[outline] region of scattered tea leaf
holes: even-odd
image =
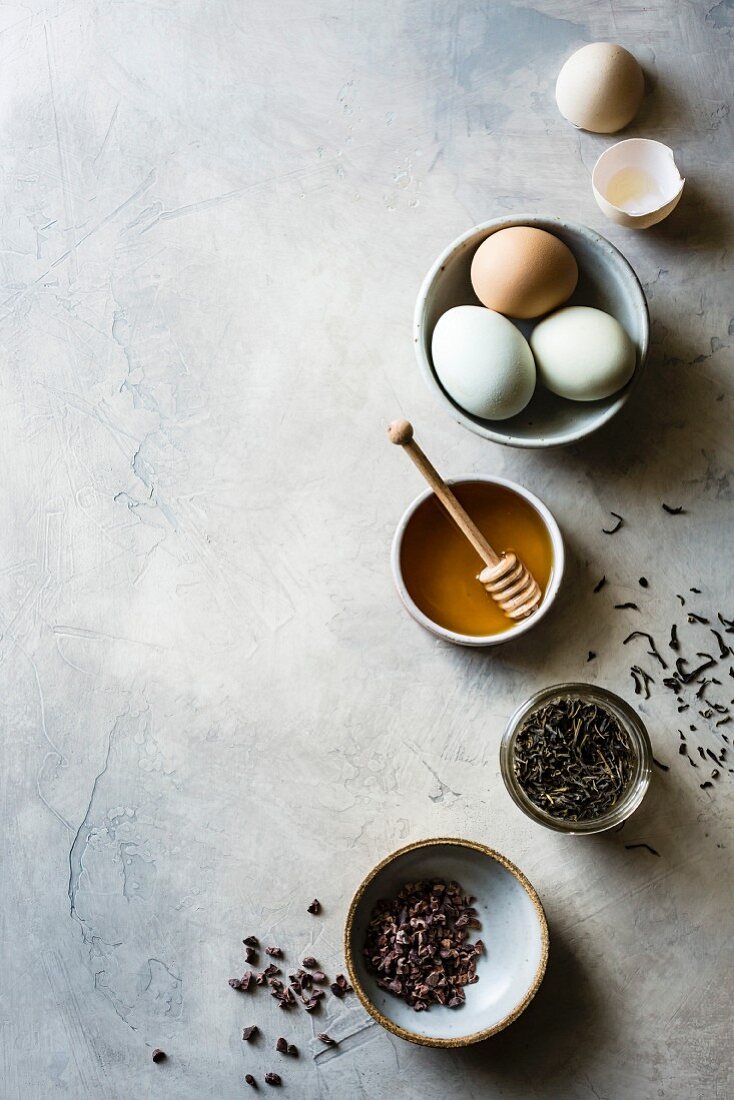
[[[661,855],[658,851],[648,844],[643,842],[625,845],[626,850],[644,849],[651,853],[654,856],[658,857]]]
[[[614,517],[617,522],[612,528],[608,529],[602,529],[602,532],[606,534],[611,535],[617,532],[624,525],[624,521],[623,517],[613,511],[609,513]]]
[[[679,506],[673,507],[668,505],[667,503],[663,502],[662,507],[664,511],[671,515],[675,515],[684,514],[685,510],[684,510],[683,506]]]
[[[593,590],[594,593],[598,593],[603,588],[606,583],[606,577],[607,576],[603,575],[594,587]]]

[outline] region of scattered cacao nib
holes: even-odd
[[[344,996],[344,990],[340,986],[335,983],[330,984],[330,989],[333,995],[340,999]]]
[[[259,947],[259,939],[255,936],[247,936],[242,942],[246,947],[255,948]]]
[[[671,515],[685,514],[685,510],[682,506],[678,506],[674,507],[668,505],[667,503],[663,502],[662,507],[665,512]]]
[[[310,976],[314,983],[321,983],[326,981],[326,976],[323,972],[319,970],[315,970]]]
[[[270,946],[265,948],[265,954],[273,958],[283,958],[283,952],[281,948],[274,946]]]
[[[378,986],[399,997],[416,1011],[425,1011],[435,1004],[455,1008],[465,1003],[465,986],[477,982],[476,966],[478,955],[476,945],[469,942],[470,930],[479,926],[473,898],[466,894],[458,883],[439,880],[424,880],[406,884],[395,898],[379,900],[369,920],[363,952],[367,967],[376,976]]]
[[[314,899],[311,903],[307,908],[307,912],[313,915],[318,915],[321,911],[321,904],[318,899]]]
[[[311,1013],[317,1010],[319,1006],[320,1000],[318,996],[315,994],[308,998],[302,998],[305,1012]]]
[[[302,960],[302,964],[304,968],[311,969],[317,969],[319,964],[317,960],[313,956],[308,956]]]
[[[151,1056],[154,1063],[159,1063],[167,1059],[167,1055],[163,1050],[159,1048],[155,1048],[152,1052]]]
[[[297,1047],[293,1044],[288,1044],[287,1054],[292,1057],[298,1057],[299,1052]]]
[[[248,1041],[259,1033],[259,1027],[256,1025],[251,1025],[243,1028],[242,1037],[243,1041]]]
[[[252,971],[246,971],[241,978],[235,978],[229,979],[228,985],[235,990],[246,992],[249,988],[253,977]]]
[[[269,1072],[265,1074],[264,1079],[267,1084],[273,1086],[279,1086],[283,1083],[280,1075],[274,1072]]]
[[[606,534],[611,535],[619,531],[624,524],[624,520],[622,516],[612,511],[610,513],[615,519],[617,521],[613,527],[609,529],[602,528],[602,532]]]
[[[266,967],[262,973],[262,977],[267,981],[281,973],[281,970],[275,964],[271,963]]]
[[[288,1044],[287,1040],[283,1037],[278,1037],[275,1048],[277,1052],[287,1054],[288,1050]]]
[[[598,593],[603,588],[606,583],[606,577],[607,576],[603,575],[594,587],[593,590],[594,593]]]
[[[248,946],[245,951],[245,960],[248,965],[252,965],[257,964],[258,959],[258,955],[257,951],[253,948]]]
[[[326,1033],[321,1033],[316,1037],[327,1046],[333,1046],[338,1045],[336,1040],[334,1039]]]
[[[244,1079],[245,1081],[250,1087],[257,1088],[257,1082],[255,1078],[251,1073],[246,1073]]]

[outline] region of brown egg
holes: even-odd
[[[471,281],[475,292],[483,305],[497,312],[520,319],[534,318],[549,312],[564,303],[574,291],[578,280],[578,268],[573,254],[562,241],[548,232],[532,227],[519,226],[503,229],[493,234],[480,245],[473,258],[471,269]]]

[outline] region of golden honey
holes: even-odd
[[[477,578],[484,564],[468,541],[451,520],[435,496],[431,495],[414,512],[404,532],[401,548],[400,563],[404,583],[412,599],[432,622],[460,634],[482,636],[504,633],[514,625],[493,601]],[[487,482],[476,481],[452,485],[452,489],[468,513],[497,552],[513,549],[532,573],[544,594],[552,574],[553,558],[551,538],[542,517],[531,503],[507,487]]]

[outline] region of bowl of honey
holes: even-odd
[[[524,620],[512,621],[494,602],[477,578],[484,565],[474,549],[450,518],[430,488],[410,503],[399,523],[392,543],[391,562],[394,581],[404,607],[419,624],[440,638],[456,644],[475,647],[501,645],[534,627],[547,612],[559,591],[564,569],[564,544],[558,524],[544,503],[521,485],[500,477],[475,474],[449,480],[450,487],[478,527],[497,549],[514,550],[540,585],[543,595],[539,608]]]

